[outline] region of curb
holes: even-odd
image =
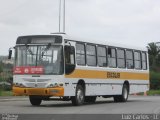
[[[28,100],[28,97],[2,97],[4,96],[0,97],[0,102],[11,101],[24,101]]]

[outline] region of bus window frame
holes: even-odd
[[[117,57],[116,56],[117,59],[117,67],[123,69],[127,68],[126,67],[126,50],[123,48],[118,48],[116,49],[117,51],[117,55],[116,53]],[[118,50],[120,50],[124,51],[124,58],[119,58],[118,57]],[[124,67],[119,67],[118,64],[118,59],[122,60],[123,59],[124,61]]]
[[[107,53],[108,66],[110,68],[117,68],[117,48],[112,46],[108,46]],[[115,58],[115,63],[116,63],[115,67],[111,66],[109,66],[109,58]],[[108,55],[109,49],[115,49],[115,57],[110,57],[112,56],[108,57],[109,53]]]
[[[86,43],[86,65],[92,67],[97,67],[97,45],[95,44],[90,43]],[[87,60],[88,62],[87,57],[88,54],[87,53],[87,45],[92,46],[94,46],[95,50],[95,56],[96,64],[94,65],[88,65]],[[90,55],[88,56],[93,56],[94,55]]]
[[[143,61],[142,57],[141,59],[141,63],[142,61],[141,65],[142,63],[142,70],[147,70],[148,68],[147,53],[148,52],[142,51],[141,50],[141,58],[142,56],[143,52],[145,55],[145,61]],[[147,63],[146,64],[146,69],[143,69],[143,62]]]
[[[102,45],[97,45],[97,66],[100,67],[108,67],[108,61],[107,57],[108,53],[108,48],[106,46]],[[98,61],[98,57],[105,57],[106,62],[106,66],[100,66]],[[98,47],[104,48],[105,50],[105,56],[98,56]]]
[[[76,42],[76,43],[75,47],[76,46],[76,47],[75,51],[76,49],[75,53],[76,57],[75,55],[76,65],[81,66],[86,66],[87,62],[86,57],[86,44],[82,42]],[[84,57],[85,64],[77,64],[77,57],[76,59],[77,55],[77,47],[76,45],[78,44],[84,45]],[[79,55],[83,55],[83,54],[79,54],[78,52]]]
[[[131,49],[126,49],[126,68],[129,69],[135,69],[134,56],[134,51]],[[128,68],[127,65],[127,60],[132,60],[133,64],[133,68]],[[132,53],[132,55],[133,59],[127,59],[127,51],[133,52]]]
[[[134,53],[134,69],[138,70],[142,70],[142,58],[141,51],[139,50],[135,50],[133,51]],[[135,52],[141,53],[140,54],[140,60],[135,60]],[[136,68],[136,64],[135,61],[140,61],[140,66],[141,64],[140,68]]]

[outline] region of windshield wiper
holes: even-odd
[[[51,47],[51,43],[50,42],[42,52],[41,55],[43,59],[43,57],[45,52]]]
[[[30,50],[28,45],[27,44],[26,48],[28,52],[32,55],[34,55],[32,51],[31,52],[31,48]]]

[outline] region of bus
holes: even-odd
[[[129,47],[127,46],[111,44],[112,43],[93,42],[89,42],[71,37],[64,33],[54,33],[56,34],[44,35],[39,35],[21,36],[17,38],[16,44],[14,48],[15,56],[15,62],[13,72],[13,92],[15,96],[29,96],[29,98],[31,105],[36,106],[40,105],[43,100],[58,100],[67,101],[71,100],[72,104],[76,106],[84,104],[86,102],[90,103],[94,103],[97,97],[101,97],[106,98],[113,97],[114,102],[127,102],[129,94],[141,92],[146,92],[149,88],[149,65],[148,54],[146,49]],[[12,50],[9,50],[9,59],[12,54]]]

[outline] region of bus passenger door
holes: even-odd
[[[69,74],[73,72],[75,68],[75,48],[72,46],[68,46],[67,44],[64,48],[65,54],[65,74]]]

